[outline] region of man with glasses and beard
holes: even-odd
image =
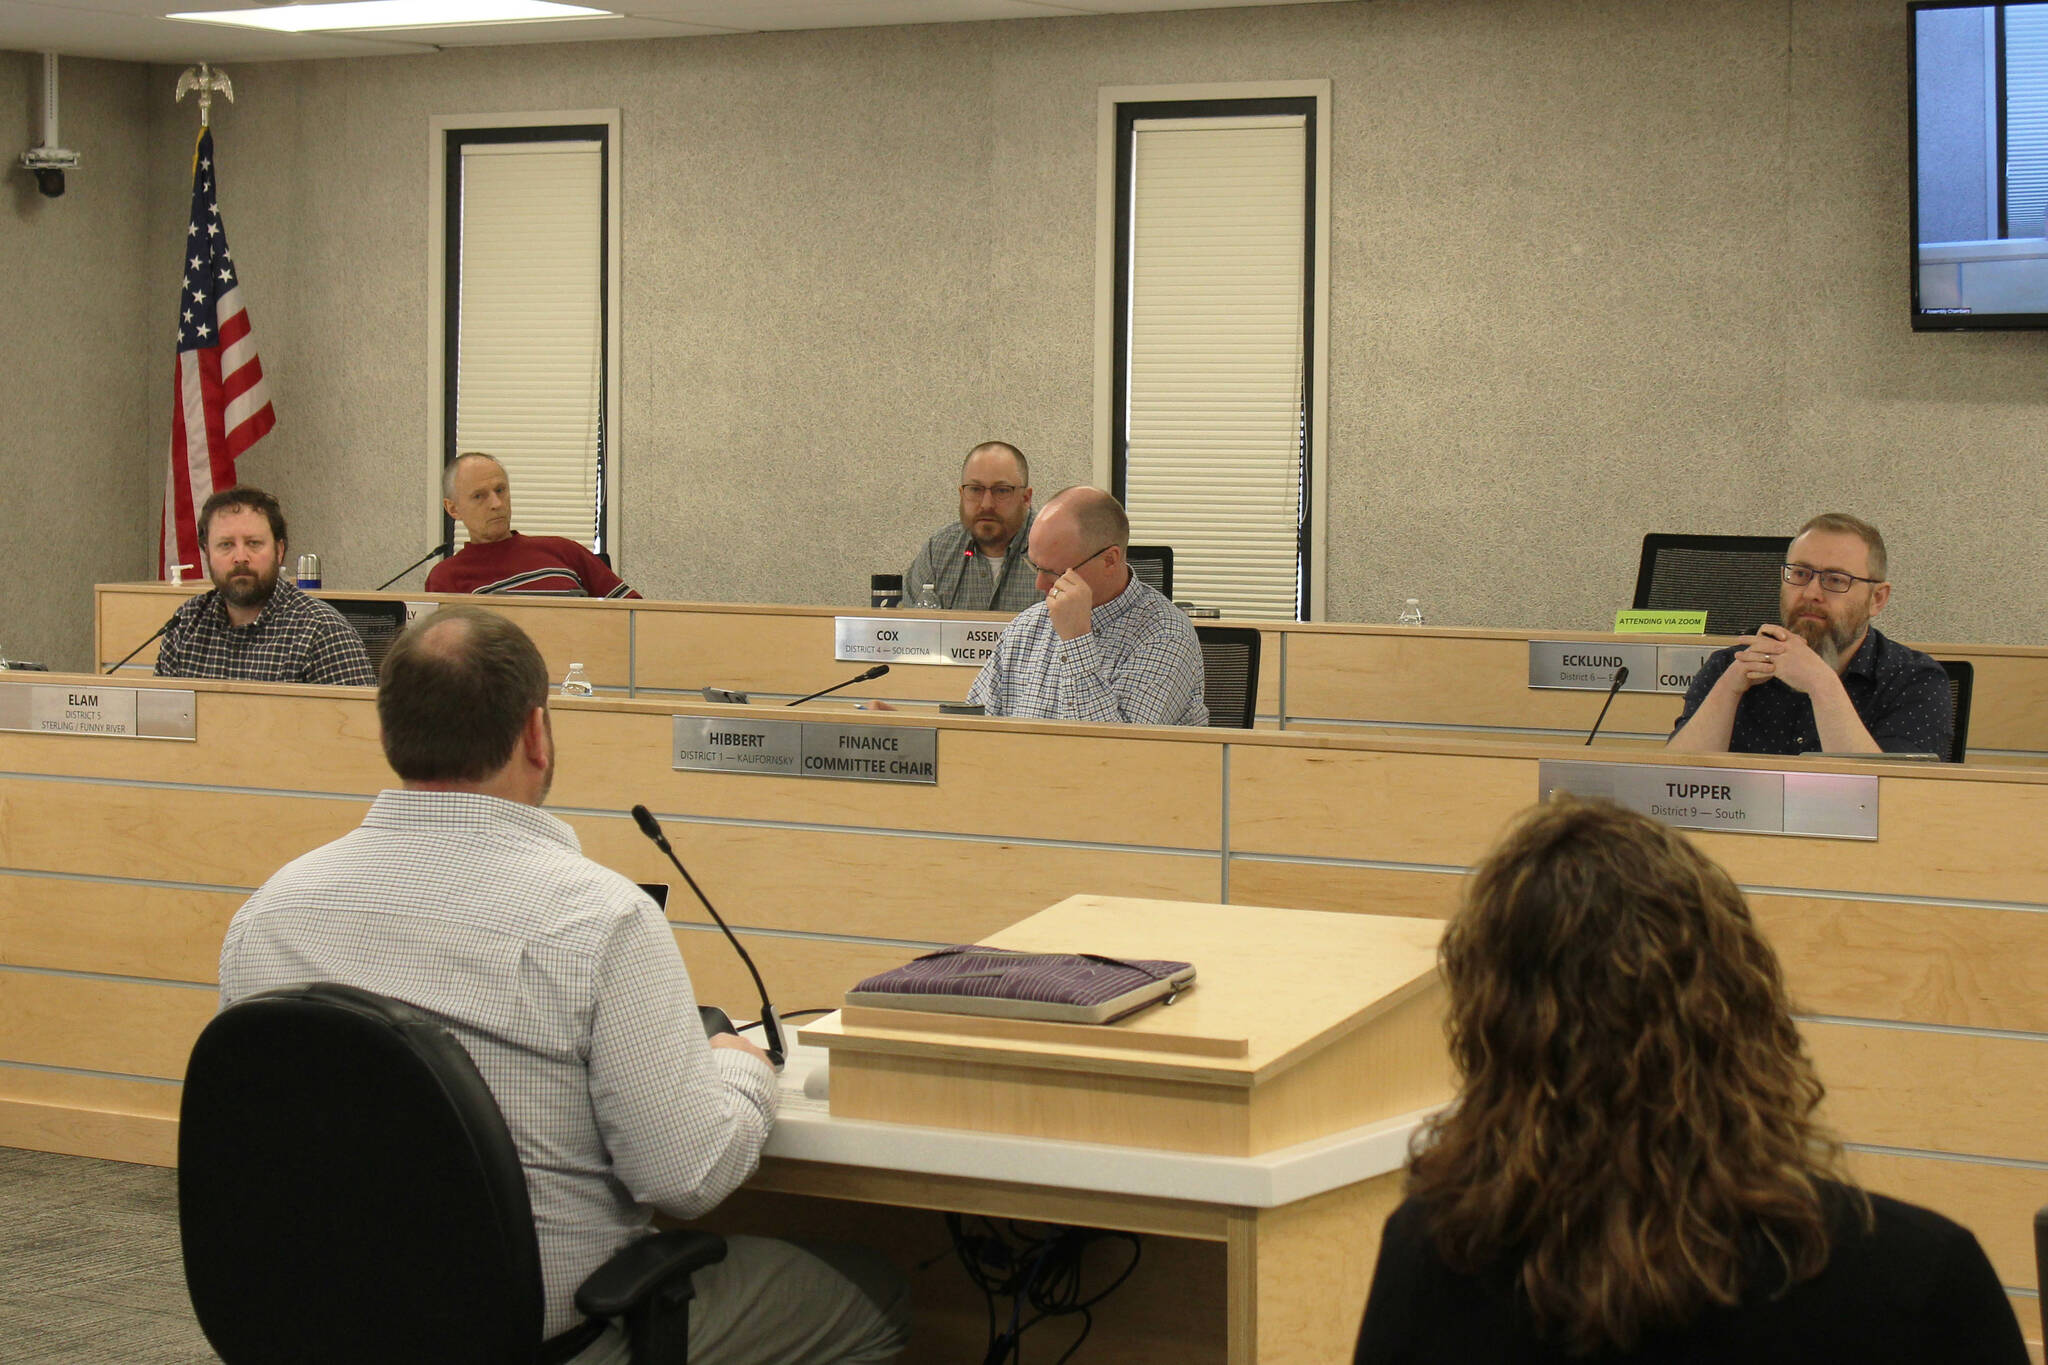
[[[1016,446],[992,440],[971,449],[961,471],[959,520],[936,531],[914,558],[903,579],[904,604],[913,605],[923,584],[933,584],[941,609],[1016,612],[1043,600],[1031,567],[1021,562],[1034,516],[1028,462]]]
[[[1950,689],[1942,666],[1929,656],[1892,641],[1869,623],[1890,600],[1884,541],[1876,528],[1846,513],[1826,513],[1809,520],[1790,544],[1781,572],[1781,624],[1768,624],[1708,658],[1694,677],[1668,747],[1674,751],[1785,754],[1894,752],[1948,754],[1953,723]]]
[[[308,596],[279,574],[287,549],[286,523],[277,499],[257,488],[237,487],[215,493],[203,505],[196,524],[214,590],[197,596],[180,607],[163,635],[154,670],[156,676],[276,682],[376,686],[377,679],[360,636],[331,606]]]

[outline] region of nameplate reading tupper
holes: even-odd
[[[1674,826],[1691,829],[1867,840],[1878,838],[1878,778],[1873,776],[1613,763],[1570,760],[1544,760],[1539,763],[1539,799],[1546,800],[1560,790],[1587,797],[1601,797]]]
[[[981,667],[992,655],[1003,626],[998,622],[892,617],[840,617],[835,619],[835,660],[849,662],[878,662]]]
[[[937,783],[937,732],[936,728],[697,717],[674,715],[674,769],[683,770],[922,784]]]
[[[1529,688],[1604,691],[1611,687],[1616,670],[1626,665],[1630,674],[1621,692],[1684,694],[1704,659],[1715,651],[1715,646],[1596,642],[1533,641],[1529,643]]]
[[[81,736],[193,740],[196,734],[195,693],[185,689],[146,689],[80,684],[8,684],[0,684],[0,730]]]

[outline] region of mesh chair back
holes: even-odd
[[[1198,625],[1196,629],[1203,656],[1205,675],[1205,697],[1211,726],[1250,729],[1254,726],[1262,635],[1257,629]]]
[[[1945,756],[1949,762],[1961,763],[1965,760],[1967,749],[1967,736],[1973,687],[1974,667],[1969,661],[1940,660],[1941,665],[1948,676],[1952,705],[1952,736],[1949,753]]]
[[[1169,598],[1173,597],[1173,550],[1171,546],[1152,546],[1130,545],[1127,551],[1127,561],[1132,571],[1140,580]]]
[[[401,600],[330,598],[322,599],[342,615],[363,641],[373,670],[380,670],[383,657],[407,623],[406,604]]]
[[[1760,625],[1780,621],[1780,572],[1790,541],[1790,537],[1681,535],[1654,533],[1644,536],[1633,605],[1636,609],[1707,611],[1707,634],[1736,635],[1751,633]]]
[[[194,1046],[183,1090],[178,1151],[181,1235],[188,1288],[200,1326],[225,1365],[359,1365],[365,1361],[532,1362],[542,1339],[544,1301],[536,1235],[521,1165],[500,1111],[466,1052],[447,1030],[422,1012],[368,992],[322,983],[256,995],[215,1016]]]

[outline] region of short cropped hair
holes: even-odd
[[[405,781],[481,781],[505,767],[531,712],[547,703],[548,685],[546,665],[530,638],[509,619],[475,606],[446,606],[412,625],[392,644],[382,663],[378,699],[383,748],[389,765]]]
[[[1029,463],[1023,452],[1010,443],[998,440],[984,442],[972,447],[963,461],[963,466],[976,455],[988,450],[999,450],[1005,452],[1015,460],[1018,466],[1021,484],[1028,486],[1030,482]]]
[[[274,541],[281,545],[288,540],[286,520],[277,499],[263,490],[250,486],[237,486],[213,493],[203,504],[197,519],[197,532],[203,550],[208,539],[211,522],[216,513],[223,511],[250,510],[262,512],[267,518]]]
[[[1063,490],[1055,496],[1054,502],[1063,499],[1072,504],[1071,509],[1082,543],[1102,548],[1112,545],[1128,550],[1130,534],[1130,523],[1124,508],[1114,496],[1102,490],[1083,485]]]
[[[455,484],[458,471],[464,461],[478,459],[489,461],[504,471],[504,466],[496,457],[482,451],[468,451],[460,454],[444,467],[443,492],[445,499],[453,500],[455,496]]]
[[[1870,576],[1882,582],[1887,579],[1887,552],[1882,535],[1874,526],[1850,514],[1834,512],[1816,515],[1801,526],[1795,536],[1816,530],[1831,533],[1856,535],[1864,541],[1869,550]]]

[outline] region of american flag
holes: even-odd
[[[235,460],[273,427],[275,420],[219,212],[214,144],[209,129],[202,129],[195,153],[191,203],[179,310],[174,409],[160,539],[159,574],[165,578],[176,563],[203,569],[205,563],[196,528],[197,511],[213,492],[236,485]]]

